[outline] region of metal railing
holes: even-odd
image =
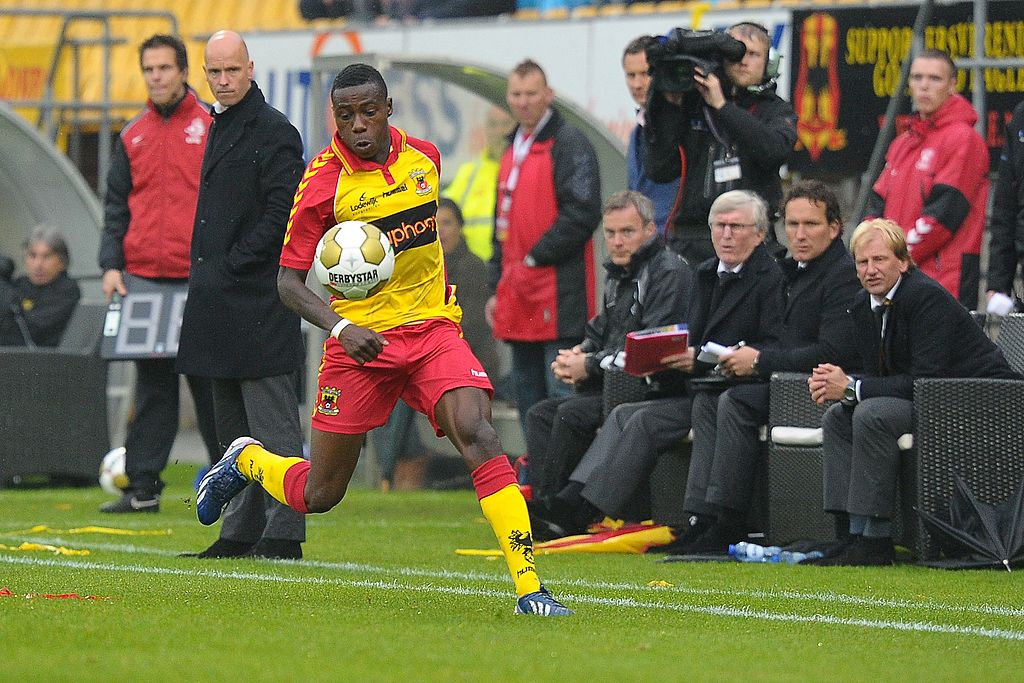
[[[168,33],[175,35],[179,33],[177,16],[172,12],[147,10],[90,10],[4,9],[4,15],[35,16],[53,16],[61,18],[61,27],[48,70],[41,99],[17,99],[7,101],[13,108],[38,108],[36,125],[46,138],[55,144],[63,122],[69,123],[77,136],[84,121],[81,112],[98,111],[97,190],[101,202],[104,197],[111,150],[111,130],[114,123],[112,112],[117,109],[140,108],[143,102],[116,102],[111,99],[112,49],[127,42],[126,38],[113,35],[111,20],[138,19],[165,19],[168,23]],[[101,98],[95,102],[87,102],[82,100],[82,47],[101,46]],[[56,94],[56,83],[61,74],[61,62],[65,53],[70,54],[71,90],[70,99],[57,99]],[[79,39],[71,35],[72,28],[83,23],[99,23],[103,36],[95,39]],[[65,121],[66,112],[71,112],[70,121]]]

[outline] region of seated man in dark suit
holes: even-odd
[[[811,372],[818,363],[835,362],[854,367],[856,355],[849,341],[852,332],[846,312],[859,288],[853,260],[843,244],[840,208],[835,194],[823,182],[811,180],[794,185],[782,202],[790,255],[780,264],[785,276],[785,308],[780,343],[760,348],[749,342],[722,359],[721,366],[727,375],[766,381],[775,371]],[[746,540],[749,510],[754,487],[756,464],[760,454],[759,427],[768,421],[769,387],[764,381],[736,386],[722,393],[703,392],[695,396],[692,417],[694,440],[687,485],[686,508],[701,517],[713,515],[717,520],[701,534],[665,550],[683,553],[724,553],[729,544]]]
[[[941,377],[1020,378],[962,305],[938,283],[919,271],[910,256],[904,233],[898,225],[884,218],[861,222],[851,237],[851,248],[862,287],[849,311],[855,331],[854,337],[865,373],[853,376],[835,364],[819,364],[808,381],[811,396],[816,402],[837,401],[823,417],[824,483],[824,504],[826,511],[849,516],[849,535],[837,551],[814,563],[825,565],[863,566],[892,564],[894,557],[891,524],[900,454],[896,439],[913,429],[913,383],[916,378]]]
[[[692,270],[682,257],[668,249],[654,222],[654,206],[650,199],[636,191],[622,191],[609,198],[603,208],[603,233],[608,259],[604,265],[606,273],[603,302],[598,314],[587,323],[583,344],[561,350],[552,365],[552,371],[561,381],[574,386],[573,394],[548,398],[532,406],[527,414],[525,435],[529,462],[529,480],[538,501],[557,494],[566,484],[569,476],[592,441],[603,420],[603,372],[624,348],[626,334],[636,330],[679,323],[686,319],[686,307]]]
[[[698,358],[699,348],[709,342],[731,347],[743,342],[759,346],[778,342],[783,312],[783,274],[763,243],[769,227],[766,203],[754,192],[738,190],[724,193],[711,206],[709,224],[716,256],[698,265],[691,285],[688,309],[689,347],[687,352],[662,359],[669,370],[654,375],[647,401],[616,406],[570,478],[570,482],[553,500],[549,517],[541,520],[550,532],[579,533],[589,520],[603,516],[629,517],[637,493],[641,491],[660,454],[675,446],[689,431],[691,403],[686,385],[691,378],[714,377],[716,364]],[[727,378],[719,386],[728,385]]]

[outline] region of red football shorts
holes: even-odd
[[[318,395],[312,418],[312,427],[321,431],[348,434],[360,434],[385,424],[397,400],[401,397],[414,409],[426,415],[439,436],[445,436],[436,421],[434,409],[441,396],[451,389],[463,387],[478,387],[493,395],[493,388],[481,364],[461,335],[460,327],[447,319],[433,319],[423,323],[400,326],[382,333],[389,343],[377,358],[362,366],[349,357],[338,340],[332,337],[328,338],[318,377]]]

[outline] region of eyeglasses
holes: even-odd
[[[732,233],[737,233],[745,231],[755,227],[755,223],[733,223],[711,222],[709,225],[712,230],[718,232],[724,232],[727,230]]]

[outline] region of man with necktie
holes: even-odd
[[[967,311],[943,286],[918,270],[909,253],[906,237],[899,226],[886,218],[863,221],[851,236],[851,247],[862,288],[849,311],[864,371],[863,375],[850,376],[838,365],[820,364],[808,380],[811,396],[816,402],[837,401],[823,417],[824,503],[826,511],[849,518],[849,534],[835,553],[816,562],[823,565],[863,566],[892,564],[894,556],[891,523],[900,457],[897,438],[913,429],[913,383],[918,378],[943,377],[1019,378]]]

